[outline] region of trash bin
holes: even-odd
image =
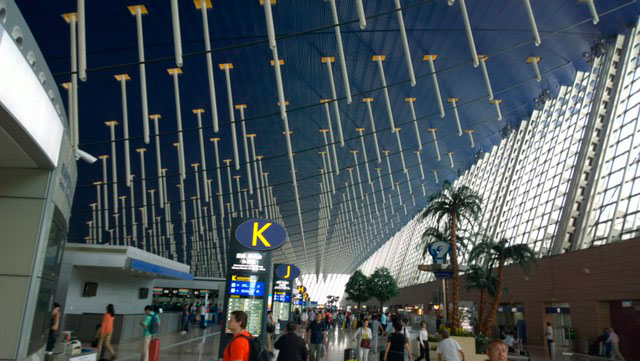
[[[344,352],[344,361],[357,361],[358,353],[356,349],[347,348]]]

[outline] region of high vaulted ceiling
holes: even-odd
[[[256,133],[255,144],[287,229],[291,245],[275,253],[275,261],[298,264],[304,273],[348,273],[425,206],[422,183],[427,196],[437,190],[433,169],[440,180],[453,179],[473,163],[479,151],[485,151],[500,141],[500,131],[507,125],[516,126],[534,108],[534,99],[547,89],[553,94],[560,84],[570,84],[576,71],[588,67],[583,54],[590,51],[593,42],[625,31],[636,19],[640,6],[626,0],[595,0],[600,22],[594,26],[587,3],[573,0],[530,0],[542,43],[536,47],[523,0],[465,0],[478,54],[489,56],[486,66],[495,98],[501,100],[502,120],[498,120],[495,105],[490,103],[481,67],[473,67],[459,0],[449,6],[447,0],[400,0],[416,84],[412,88],[394,1],[363,0],[367,28],[360,29],[355,0],[336,0],[352,102],[348,105],[329,0],[278,0],[272,7],[278,55],[284,61],[281,70],[297,178],[304,237],[301,232],[278,97],[264,10],[258,1],[214,0],[208,15],[220,132],[213,133],[202,17],[191,0],[178,0],[184,66],[179,81],[186,168],[185,189],[187,220],[195,219],[190,198],[197,195],[192,163],[201,162],[196,117],[192,110],[202,108],[208,175],[215,193],[222,191],[225,204],[230,201],[224,159],[234,159],[225,74],[217,64],[233,63],[230,78],[234,104],[245,104],[246,132]],[[123,140],[121,88],[114,75],[128,73],[127,93],[132,172],[136,176],[137,208],[141,199],[139,158],[135,148],[146,147],[147,189],[157,189],[155,141],[145,145],[143,135],[136,21],[126,6],[144,4],[149,13],[142,16],[149,114],[160,114],[162,168],[167,168],[168,199],[172,202],[173,232],[181,233],[177,151],[171,144],[178,141],[173,79],[166,70],[175,66],[171,0],[109,1],[86,0],[87,80],[78,84],[80,148],[94,155],[111,154],[110,136],[105,121],[118,120],[116,139]],[[70,82],[70,28],[60,15],[76,11],[76,1],[20,1],[19,5],[58,83]],[[340,146],[334,104],[329,104],[340,172],[334,176],[335,192],[321,205],[321,190],[324,142],[319,129],[328,127],[321,99],[333,98],[324,57],[336,57],[332,67],[345,144]],[[101,162],[90,165],[81,163],[69,241],[84,242],[92,215],[89,204],[97,202],[94,182],[102,179]],[[391,132],[378,64],[371,59],[375,55],[385,55],[383,65],[392,114],[399,132],[411,188],[404,173],[396,134]],[[373,98],[372,108],[380,150],[388,150],[394,179],[400,189],[391,189],[385,158],[378,164],[365,98]],[[239,112],[235,110],[240,168],[231,175],[240,175],[241,188],[248,188]],[[441,119],[429,63],[423,60],[425,54],[436,54],[435,67],[446,115]],[[119,195],[130,195],[124,181],[124,142],[117,141]],[[364,163],[362,146],[356,128],[364,128],[364,141],[378,208],[376,213]],[[220,137],[222,190],[217,185],[213,147],[208,138]],[[462,130],[473,129],[474,149],[467,134],[459,136],[450,98],[459,98],[457,105]],[[413,98],[423,150],[417,157],[418,142],[407,97]],[[354,168],[354,190],[346,168],[355,167],[352,150],[357,150],[361,185]],[[346,181],[354,208],[340,212]],[[541,82],[536,82],[533,65],[526,62],[528,57],[540,57]],[[194,230],[188,221],[186,250],[199,249],[191,240]],[[443,159],[438,161],[430,128],[437,128],[437,144]],[[378,175],[374,169],[380,167],[386,202],[382,203]],[[183,261],[181,239],[176,234],[178,259]],[[215,273],[215,268],[198,267],[200,274]],[[360,184],[368,195],[361,200]],[[423,164],[424,180],[417,160]]]

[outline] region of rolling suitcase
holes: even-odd
[[[150,341],[149,350],[149,361],[158,361],[159,359],[160,344],[159,339],[154,338]]]

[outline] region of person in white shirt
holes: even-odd
[[[359,349],[359,361],[368,361],[368,356],[372,345],[373,331],[369,327],[369,320],[365,318],[362,323],[362,327],[358,328],[352,339],[353,342],[357,342]]]
[[[545,334],[550,355],[552,354],[551,345],[552,344],[554,339],[553,336],[553,329],[550,322],[547,322],[546,325],[547,325]]]
[[[415,360],[419,361],[423,359],[426,361],[430,361],[429,349],[428,338],[427,323],[424,321],[422,321],[420,326],[421,326],[419,333],[420,355],[421,356]]]
[[[609,337],[606,342],[611,344],[612,346],[612,358],[615,359],[619,359],[623,361],[625,361],[625,359],[621,354],[619,348],[619,338],[617,334],[615,333],[613,328],[609,328]]]
[[[464,361],[465,357],[461,347],[457,341],[453,339],[449,338],[449,333],[446,329],[441,331],[440,332],[443,339],[439,342],[437,347],[438,359],[440,361]]]
[[[301,326],[302,331],[307,329],[307,323],[309,318],[308,318],[309,316],[306,310],[304,311],[303,311],[300,317],[301,324],[302,328]]]

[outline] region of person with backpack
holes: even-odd
[[[296,333],[297,325],[294,321],[289,321],[286,326],[286,331],[275,343],[274,348],[280,350],[276,361],[307,361],[308,357],[308,351],[304,339]]]
[[[141,344],[141,361],[149,361],[149,346],[151,342],[153,335],[158,333],[159,329],[160,321],[157,314],[152,310],[152,306],[146,305],[144,309],[146,315],[144,319],[141,323],[142,327],[143,325],[144,332]]]
[[[261,359],[256,355],[251,355],[252,349],[252,342],[254,345],[253,349],[256,349],[256,345],[250,333],[246,330],[248,317],[246,313],[242,311],[233,311],[227,323],[227,327],[233,335],[232,339],[224,349],[223,361],[252,361]],[[265,352],[263,356],[267,356]]]

